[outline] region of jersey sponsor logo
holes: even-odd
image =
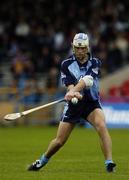
[[[61,74],[61,78],[63,78],[61,79],[66,78],[66,76],[62,71]]]
[[[92,68],[92,71],[96,74],[98,74],[98,67],[94,68]]]
[[[69,117],[65,115],[63,117],[65,118]]]

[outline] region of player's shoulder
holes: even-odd
[[[90,60],[91,60],[93,65],[96,66],[101,66],[102,63],[100,59],[96,57],[91,57]]]
[[[73,64],[73,60],[74,62],[75,60],[73,56],[72,56],[68,57],[68,58],[63,60],[61,64],[62,68],[63,67],[69,66],[72,62]]]

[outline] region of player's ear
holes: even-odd
[[[73,53],[75,52],[73,43],[71,41],[71,45]]]

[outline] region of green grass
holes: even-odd
[[[116,173],[109,174],[105,172],[104,161],[103,156],[100,149],[98,137],[96,133],[93,129],[88,129],[76,127],[70,137],[68,141],[62,149],[54,156],[53,156],[48,165],[44,167],[41,171],[37,172],[28,172],[26,169],[27,165],[29,164],[39,157],[46,149],[50,140],[55,137],[56,133],[57,127],[50,127],[42,126],[38,127],[34,126],[32,127],[6,127],[0,128],[0,180],[43,180],[41,179],[50,180],[112,180],[129,180],[129,130],[119,129],[110,129],[110,133],[112,138],[113,144],[113,154],[115,161],[117,164],[117,169]]]

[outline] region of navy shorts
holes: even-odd
[[[95,109],[98,108],[102,109],[101,105],[99,101],[100,100],[90,101],[84,101],[80,100],[82,101],[78,101],[77,105],[76,103],[75,105],[70,102],[71,103],[66,103],[64,109],[63,113],[62,114],[61,121],[64,122],[77,123],[81,122],[79,121],[83,119],[87,120],[88,115]]]

